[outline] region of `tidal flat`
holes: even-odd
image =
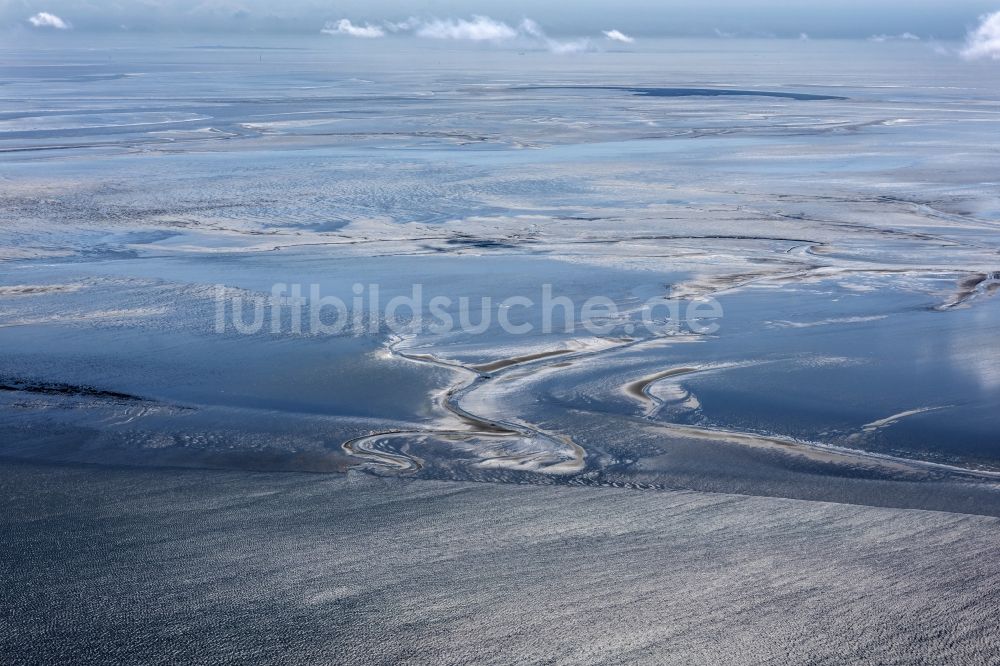
[[[316,38],[199,41],[122,36],[97,49],[60,37],[0,48],[0,475],[11,514],[5,521],[4,579],[11,596],[0,637],[19,660],[32,661],[23,641],[51,643],[37,663],[150,660],[168,643],[195,661],[280,660],[279,645],[303,661],[482,660],[506,640],[527,663],[547,644],[571,661],[648,661],[756,663],[785,654],[816,664],[853,660],[987,663],[1000,647],[981,627],[995,625],[1000,473],[1000,151],[1000,91],[994,65],[947,58],[923,44],[852,43],[800,43],[777,40],[665,40],[632,49],[557,57],[547,52],[407,46],[392,57],[370,44]],[[443,659],[456,635],[480,637]],[[272,644],[245,632],[266,625]]]

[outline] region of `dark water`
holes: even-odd
[[[601,90],[619,90],[631,92],[640,96],[663,97],[704,97],[737,96],[765,97],[782,99],[805,100],[843,100],[847,98],[836,96],[789,92],[780,92],[761,90],[744,90],[729,88],[659,88],[612,86],[555,86],[547,87],[537,86],[529,89]]]

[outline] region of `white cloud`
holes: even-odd
[[[48,12],[40,12],[27,19],[33,27],[40,28],[50,28],[62,30],[66,30],[70,28],[70,24],[65,21],[60,17]]]
[[[547,36],[544,31],[538,23],[531,19],[525,17],[519,27],[520,31],[530,36],[540,39],[547,39]]]
[[[590,42],[586,39],[581,39],[566,41],[562,41],[551,38],[544,31],[539,24],[532,20],[525,18],[519,26],[519,31],[524,34],[537,40],[541,41],[550,52],[560,55],[578,53],[586,51],[590,49]]]
[[[636,40],[616,29],[605,31],[602,32],[608,40],[630,44]]]
[[[326,34],[335,35],[344,35],[361,38],[379,38],[384,36],[385,32],[380,28],[367,23],[363,25],[355,25],[348,19],[344,18],[334,22],[328,22],[321,32]]]
[[[869,38],[869,41],[882,43],[881,42],[901,40],[906,41],[920,41],[921,37],[909,32],[905,32],[897,35],[892,35],[884,34],[874,35]]]
[[[585,51],[590,48],[590,42],[585,39],[566,41],[557,40],[548,36],[538,23],[526,17],[516,28],[506,23],[486,16],[474,15],[471,20],[461,19],[436,19],[421,21],[414,19],[395,25],[398,30],[414,30],[416,36],[424,38],[500,42],[519,38],[540,41],[550,52],[558,54],[569,54]]]
[[[356,25],[347,19],[327,23],[322,32],[329,34],[369,38],[383,37],[387,32],[398,33],[411,33],[418,38],[483,42],[504,42],[514,40],[539,43],[554,54],[568,54],[582,52],[592,48],[588,39],[563,41],[549,37],[535,21],[526,18],[515,27],[484,15],[474,15],[469,19],[458,18],[438,19],[424,19],[412,17],[400,22],[384,21],[381,27],[370,24]],[[609,38],[628,43],[634,40],[616,30],[604,33]]]
[[[808,33],[802,32],[799,36],[799,40],[802,41],[809,41],[810,39],[810,35],[809,37]]]
[[[426,38],[479,41],[500,41],[512,39],[518,36],[518,32],[506,23],[483,16],[473,16],[471,20],[461,19],[435,19],[425,22],[416,29],[417,36]]]
[[[984,58],[989,58],[1000,61],[1000,11],[991,14],[982,16],[980,25],[967,36],[966,45],[960,54],[965,58],[970,60]]]
[[[571,54],[584,52],[590,50],[590,41],[586,38],[567,41],[560,41],[549,39],[546,43],[547,48],[553,53],[562,55],[567,54]]]
[[[422,22],[417,17],[410,17],[404,21],[396,22],[387,21],[383,23],[387,29],[392,32],[405,32],[414,30],[420,26]]]

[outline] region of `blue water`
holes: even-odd
[[[1000,466],[1000,354],[997,350],[1000,195],[995,183],[1000,93],[995,67],[940,55],[923,44],[712,40],[645,42],[632,51],[573,55],[309,38],[111,38],[98,47],[70,35],[18,37],[0,53],[0,374],[22,384],[81,387],[77,394],[0,390],[0,455],[113,464],[217,466],[393,473],[340,448],[348,440],[385,432],[384,450],[420,459],[422,474],[443,478],[593,480],[610,473],[670,479],[664,455],[696,459],[720,487],[773,493],[745,463],[748,456],[773,479],[791,469],[825,483],[869,473],[892,477],[868,453],[944,477],[986,483]],[[355,286],[379,285],[383,301],[353,312],[375,326],[326,336],[293,331],[287,310],[250,334],[215,327],[219,286],[246,300],[269,295],[275,284],[314,286],[350,305]],[[443,310],[457,318],[459,299],[491,299],[494,320],[482,332],[393,329],[378,310],[388,299],[411,295],[414,283],[451,303]],[[579,305],[593,297],[607,298],[619,311],[602,334],[582,329],[578,308],[572,330],[541,331],[543,286]],[[715,298],[724,312],[711,333],[643,328],[639,306]],[[683,426],[720,445],[692,453],[660,426]],[[801,456],[734,444],[733,434],[792,443]],[[512,323],[532,326],[528,334],[505,332],[495,317],[506,308]],[[127,393],[139,401],[100,400],[83,387]],[[483,439],[481,417],[510,431]],[[498,461],[548,461],[522,473]],[[517,295],[532,299],[530,307],[497,305]],[[816,456],[833,447],[845,457],[832,463]],[[625,387],[652,376],[645,395]],[[574,458],[580,467],[544,466]],[[676,367],[683,375],[654,379]]]

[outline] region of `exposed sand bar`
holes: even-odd
[[[631,395],[642,400],[649,400],[648,390],[655,383],[663,379],[697,372],[699,368],[690,367],[672,368],[671,369],[651,375],[640,380],[626,385],[625,390]]]
[[[0,566],[4,579],[6,613],[0,614],[0,649],[8,663],[248,663],[565,663],[747,664],[775,660],[785,663],[991,663],[1000,649],[996,591],[1000,585],[1000,520],[988,517],[707,493],[410,481],[370,477],[57,467],[0,465],[0,489],[7,509],[0,518]]]
[[[567,349],[556,350],[531,354],[513,358],[504,359],[490,363],[471,366],[474,370],[483,373],[488,373],[492,372],[516,365],[542,359],[573,353],[573,350]]]

